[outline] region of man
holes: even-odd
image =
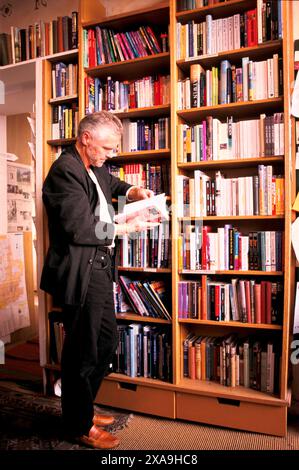
[[[122,125],[117,117],[105,111],[85,116],[79,124],[76,145],[64,151],[51,168],[43,186],[43,200],[47,211],[50,243],[41,280],[41,288],[52,295],[63,307],[63,318],[65,337],[61,363],[62,413],[64,424],[67,430],[82,443],[92,447],[105,449],[116,447],[119,443],[118,439],[99,427],[113,423],[113,417],[94,415],[93,402],[102,381],[107,372],[117,345],[117,332],[113,296],[113,279],[116,263],[113,254],[116,236],[149,228],[152,224],[134,220],[127,224],[113,224],[112,197],[126,196],[127,200],[133,201],[153,196],[152,191],[130,185],[109,174],[104,164],[115,152],[118,147],[122,132]]]

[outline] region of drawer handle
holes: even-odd
[[[222,404],[232,406],[239,407],[240,405],[240,400],[229,399],[225,398],[217,398],[219,404]]]
[[[135,384],[127,383],[123,382],[125,383],[119,383],[119,387],[122,389],[124,389],[136,392],[137,388],[137,385]]]

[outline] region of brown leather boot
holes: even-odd
[[[118,438],[109,433],[102,429],[98,428],[94,425],[93,425],[89,432],[88,436],[84,435],[76,439],[80,443],[86,445],[86,446],[98,449],[110,449],[114,448],[118,446],[120,442]]]
[[[114,423],[115,419],[113,416],[105,415],[95,414],[93,420],[93,424],[97,426],[106,426],[110,425]]]

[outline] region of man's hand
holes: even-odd
[[[116,231],[116,235],[126,235],[131,233],[144,231],[150,229],[159,225],[159,222],[150,222],[138,220],[133,220],[129,222],[131,223],[121,224],[117,224],[115,225]]]
[[[136,201],[149,198],[154,196],[154,192],[151,190],[140,187],[135,186],[133,187],[132,187],[128,193],[127,197],[130,202]]]

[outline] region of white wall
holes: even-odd
[[[7,150],[6,128],[6,116],[2,115],[0,115],[0,153],[5,153]]]
[[[10,1],[0,0],[0,27],[2,32],[10,32],[10,26],[25,27],[40,20],[47,21],[52,19],[56,19],[57,16],[70,15],[72,11],[78,11],[79,5],[79,0],[8,0]],[[11,13],[9,16],[3,17],[3,7],[7,4],[11,4]],[[39,5],[38,9],[35,8],[37,3]]]

